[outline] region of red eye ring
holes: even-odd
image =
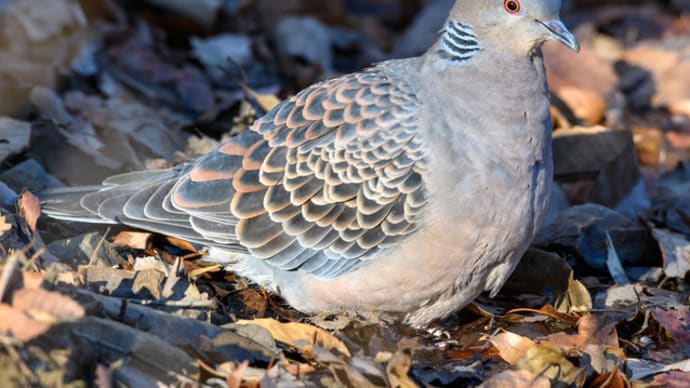
[[[517,0],[505,0],[504,3],[504,8],[508,13],[513,14],[517,14],[521,9],[521,5],[519,1]]]

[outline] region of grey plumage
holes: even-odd
[[[106,223],[118,222],[180,237],[209,246],[214,257],[266,287],[282,294],[292,305],[304,311],[384,311],[404,313],[407,323],[422,325],[463,307],[484,290],[497,293],[533,237],[547,207],[552,168],[551,162],[549,105],[539,45],[553,38],[577,50],[577,42],[558,19],[560,1],[521,0],[518,13],[504,1],[458,0],[437,43],[422,57],[384,62],[370,69],[315,84],[282,103],[247,130],[206,155],[171,170],[133,173],[110,178],[102,186],[55,191],[43,197],[45,213],[57,218]]]

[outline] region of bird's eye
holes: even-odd
[[[511,14],[515,14],[519,12],[521,8],[520,2],[517,0],[508,0],[504,1],[504,8],[507,12]]]

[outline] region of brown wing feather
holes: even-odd
[[[416,129],[417,99],[402,81],[394,81],[377,68],[312,86],[282,104],[255,123],[251,130],[237,136],[202,159],[171,192],[171,201],[175,207],[198,217],[210,211],[218,212],[217,204],[226,205],[225,212],[237,218],[236,239],[254,256],[265,259],[268,263],[285,270],[301,269],[323,278],[332,278],[355,268],[369,257],[414,230],[426,197],[420,174],[426,162]],[[214,240],[224,225],[207,222],[202,230],[199,222],[192,224],[200,234]],[[222,195],[210,191],[219,185],[225,185]]]

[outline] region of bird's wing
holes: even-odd
[[[374,254],[414,231],[426,201],[426,194],[422,179],[427,157],[417,129],[419,108],[417,98],[406,84],[375,68],[314,85],[279,105],[247,130],[201,158],[170,173],[149,177],[137,186],[136,179],[111,178],[108,182],[110,194],[99,191],[85,195],[80,203],[105,218],[226,248],[245,249],[254,257],[265,259],[268,264],[284,270],[301,270],[326,280],[354,269]]]

